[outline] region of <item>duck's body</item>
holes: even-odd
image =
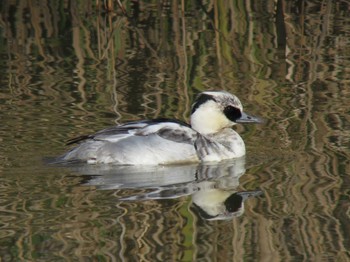
[[[246,115],[242,112],[242,106],[238,98],[224,91],[201,92],[192,108],[191,121],[192,126],[180,121],[167,119],[145,120],[132,122],[116,126],[100,131],[95,134],[81,137],[71,140],[69,144],[81,142],[79,145],[59,158],[59,161],[84,161],[91,164],[98,163],[111,163],[121,165],[147,165],[170,164],[206,161],[218,161],[233,158],[237,158],[245,155],[245,146],[241,136],[231,128],[236,122],[257,122],[257,119]]]

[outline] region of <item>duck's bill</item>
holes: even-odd
[[[249,115],[243,112],[242,113],[242,114],[240,118],[236,119],[236,122],[239,123],[263,123],[263,119],[261,119],[261,118]]]

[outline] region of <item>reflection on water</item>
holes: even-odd
[[[235,160],[227,161],[215,164],[205,164],[174,166],[144,166],[140,167],[134,166],[104,166],[84,165],[73,169],[90,177],[84,181],[84,185],[94,186],[98,189],[144,189],[136,195],[128,196],[124,196],[119,200],[143,200],[166,199],[173,199],[185,196],[191,196],[194,205],[201,216],[206,219],[213,220],[229,219],[233,217],[242,215],[244,211],[244,202],[247,198],[260,195],[263,192],[259,190],[243,192],[236,192],[239,185],[239,179],[245,172],[245,158]]]
[[[126,15],[115,1],[23,1],[2,1],[0,5],[0,260],[5,261],[66,261],[70,260],[103,261],[257,261],[350,261],[350,149],[350,84],[350,22],[348,1],[251,1],[241,0],[219,1],[122,1]],[[257,126],[236,126],[247,145],[246,168],[228,164],[195,166],[159,167],[139,173],[129,167],[121,168],[115,176],[109,168],[84,167],[48,167],[42,164],[42,157],[54,156],[66,150],[64,143],[67,139],[99,130],[113,124],[143,118],[169,117],[187,121],[195,94],[206,89],[224,89],[239,96],[247,110],[266,119],[266,124]],[[227,219],[225,208],[240,213],[244,208],[239,203],[252,194],[245,203],[243,215]],[[224,213],[223,220],[209,220],[207,214]],[[264,197],[254,197],[259,188]]]

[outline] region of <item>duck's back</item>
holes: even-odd
[[[62,161],[82,161],[90,163],[111,163],[129,165],[144,165],[167,164],[193,162],[199,161],[194,145],[197,134],[190,126],[183,122],[165,119],[160,119],[156,120],[149,120],[137,122],[132,122],[125,124],[112,127],[101,131],[93,135],[84,136],[71,140],[71,143],[80,143],[79,145],[59,158]]]

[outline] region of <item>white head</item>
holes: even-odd
[[[215,133],[225,128],[231,127],[237,123],[252,122],[261,122],[256,118],[248,115],[243,112],[243,107],[240,101],[236,96],[229,93],[225,91],[208,91],[199,94],[195,102],[192,107],[191,118],[191,125],[193,129],[202,134],[210,134]]]

